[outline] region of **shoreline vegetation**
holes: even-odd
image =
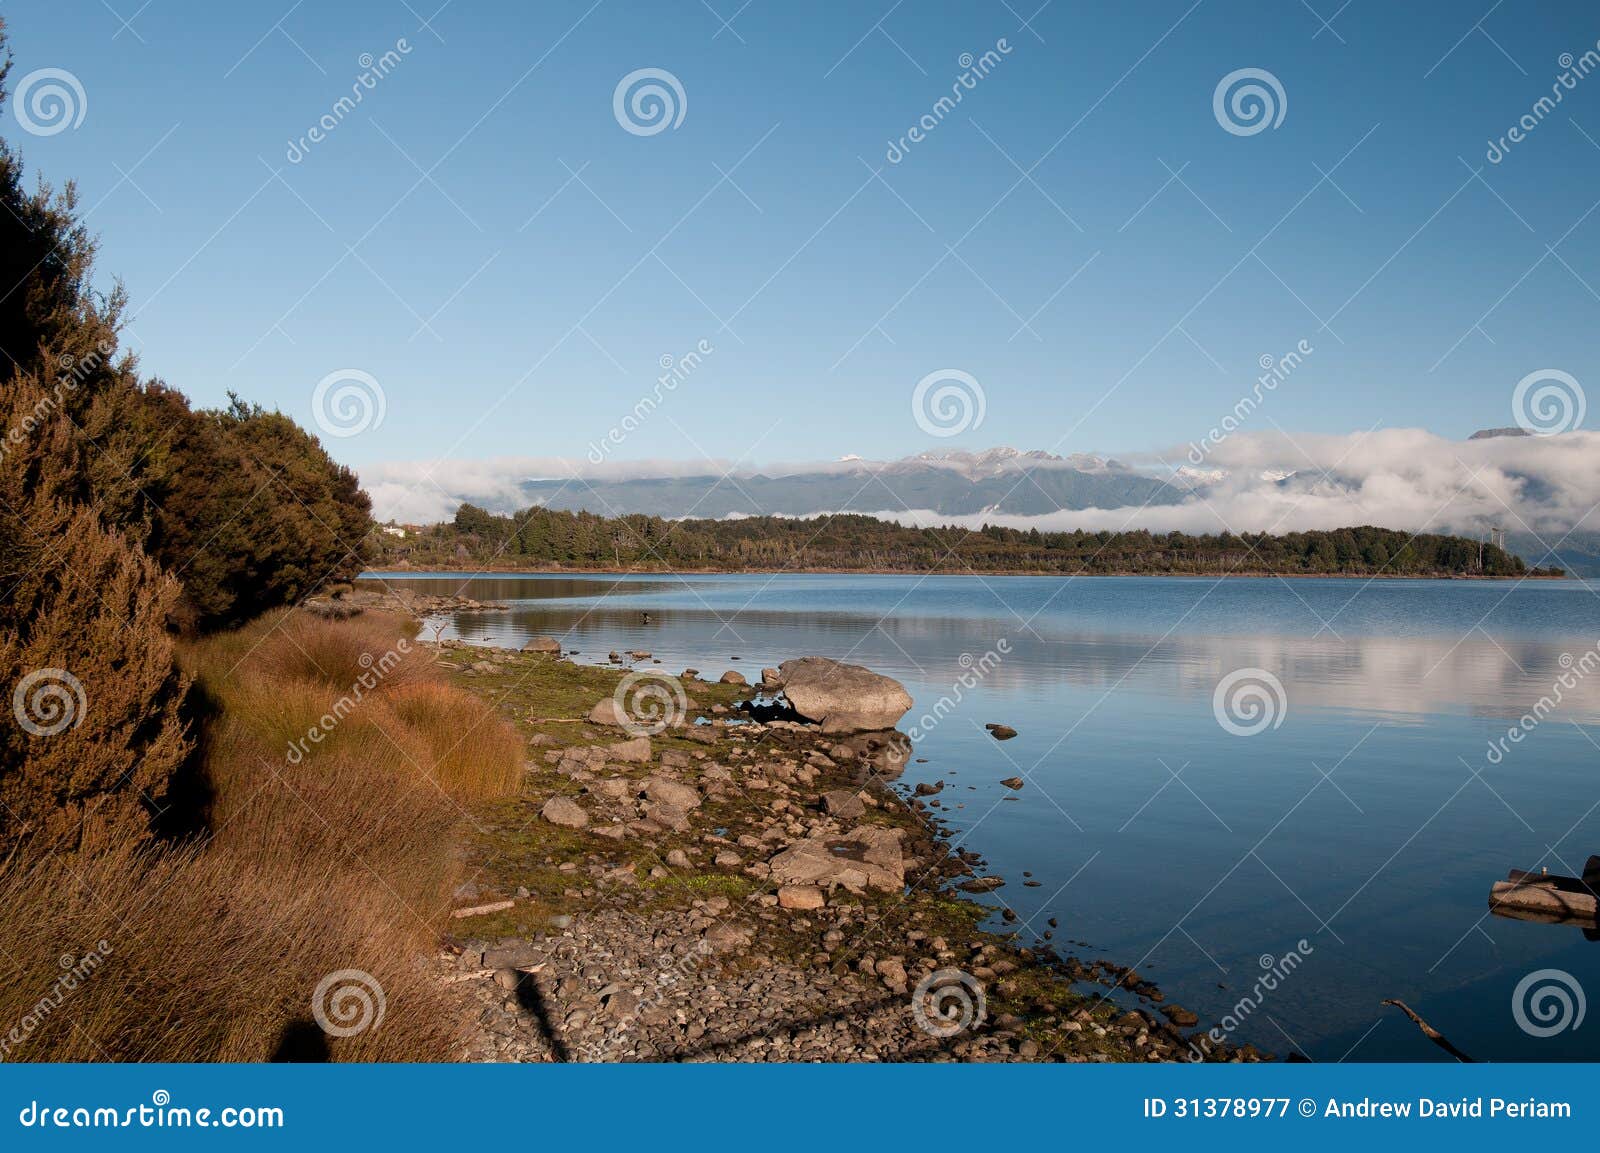
[[[450,522],[375,532],[371,568],[385,571],[661,572],[968,573],[981,575],[1198,576],[1475,578],[1563,577],[1562,570],[1533,568],[1495,544],[1460,536],[1409,533],[1369,526],[1307,532],[1197,535],[1174,532],[1044,532],[987,525],[975,531],[955,527],[913,528],[856,514],[809,518],[757,517],[726,520],[670,520],[644,515],[612,517],[535,508],[504,517],[464,503]]]
[[[0,1017],[16,1025],[0,1039],[6,1059],[33,1061],[404,1061],[457,1059],[470,1036],[470,1022],[418,962],[435,950],[461,869],[453,850],[469,807],[516,790],[523,742],[489,705],[448,683],[403,618],[374,614],[335,623],[294,608],[270,614],[244,628],[178,644],[193,753],[166,789],[162,811],[106,827],[95,842],[70,849],[36,836],[22,839],[0,864],[0,949],[12,965],[0,990]],[[62,958],[97,958],[93,971],[61,988]],[[381,1027],[353,1029],[366,996],[367,1025],[383,1005]],[[360,974],[329,986],[330,974]]]

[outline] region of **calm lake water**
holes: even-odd
[[[446,635],[512,647],[539,633],[559,636],[581,661],[604,663],[610,650],[649,649],[668,671],[740,669],[755,681],[762,666],[813,653],[861,664],[904,681],[917,703],[900,727],[924,728],[902,784],[943,780],[942,814],[959,842],[979,852],[1009,884],[987,900],[1014,908],[1028,940],[1057,918],[1060,951],[1131,964],[1209,1024],[1233,1016],[1232,1039],[1323,1060],[1445,1059],[1384,997],[1401,998],[1477,1059],[1600,1059],[1600,1018],[1544,1038],[1520,1028],[1512,994],[1527,974],[1550,968],[1600,998],[1600,945],[1572,926],[1522,923],[1487,914],[1488,888],[1512,866],[1579,874],[1600,840],[1600,587],[1577,582],[1457,582],[1328,580],[777,575],[403,577],[406,587],[514,602],[512,611],[453,615]],[[1263,965],[1297,950],[1309,946],[1299,966],[1249,1008]],[[1504,736],[1543,697],[1560,702],[1514,744]],[[1238,670],[1241,712],[1217,711],[1216,687]],[[1001,744],[984,733],[985,722],[1011,724],[1021,735]],[[1251,685],[1264,685],[1263,712],[1248,713]],[[1015,774],[1029,782],[1016,794],[998,783]]]

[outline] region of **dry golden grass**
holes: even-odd
[[[149,850],[128,842],[90,857],[0,863],[0,954],[17,962],[0,989],[0,1058],[33,1060],[267,1060],[292,1053],[346,1060],[448,1060],[460,1054],[462,1026],[442,986],[417,965],[435,945],[456,879],[453,848],[465,804],[514,791],[523,759],[522,739],[486,705],[438,681],[429,653],[408,645],[400,620],[372,615],[335,623],[297,613],[273,615],[237,632],[186,647],[183,662],[215,710],[203,729],[206,836],[192,845]],[[350,968],[370,974],[384,993],[382,1024],[349,1037],[330,1037],[314,1024],[312,994],[325,975]],[[110,950],[93,971],[63,993],[61,957],[82,958],[103,939]],[[9,1046],[3,1029],[32,1021]]]

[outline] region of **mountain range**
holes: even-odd
[[[1188,490],[1105,458],[1083,454],[1067,456],[1002,447],[976,452],[923,453],[887,463],[851,458],[772,476],[765,473],[579,480],[531,479],[520,483],[525,502],[557,510],[587,511],[609,515],[640,513],[672,518],[774,515],[803,516],[826,512],[932,512],[946,517],[996,513],[1027,516],[1071,510],[1179,503]]]

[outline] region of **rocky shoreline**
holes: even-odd
[[[824,733],[823,726],[775,715],[755,688],[644,669],[629,671],[574,665],[547,651],[518,652],[447,641],[433,648],[453,678],[497,705],[527,736],[531,750],[520,794],[471,814],[462,885],[437,970],[475,1022],[466,1059],[497,1061],[1065,1061],[1262,1060],[1267,1055],[1205,1038],[1195,1017],[1129,968],[1060,954],[1051,942],[1055,927],[1029,926],[1003,906],[1007,933],[981,927],[996,912],[962,891],[992,892],[1005,882],[982,875],[982,858],[952,846],[920,800],[894,782],[911,754],[909,740],[895,732]]]

